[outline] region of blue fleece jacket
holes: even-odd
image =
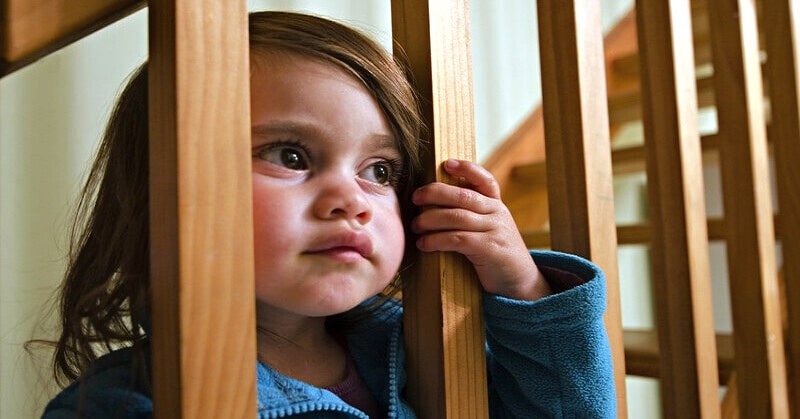
[[[602,319],[605,308],[605,286],[603,273],[591,263],[575,256],[553,252],[531,252],[538,266],[569,271],[587,282],[534,302],[517,301],[486,293],[483,300],[485,317],[490,417],[497,418],[615,418],[616,404],[610,351]],[[98,359],[87,374],[82,386],[74,382],[49,402],[43,415],[45,419],[74,418],[80,405],[87,418],[151,418],[152,404],[146,380],[137,380],[131,375],[133,358],[131,349],[121,349]],[[406,382],[402,336],[402,307],[393,302],[376,315],[360,322],[346,334],[348,348],[366,385],[392,418],[415,418],[414,413],[402,397]],[[298,417],[319,418],[368,418],[363,413],[345,403],[334,394],[283,375],[261,363],[257,363],[258,418]]]

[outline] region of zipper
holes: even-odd
[[[389,366],[388,370],[389,380],[389,404],[387,414],[387,419],[394,419],[398,418],[400,403],[398,376],[397,372],[398,368],[398,358],[399,336],[402,329],[398,326],[394,328],[390,337],[389,348]]]
[[[269,412],[263,412],[258,416],[263,419],[272,419],[281,418],[298,414],[319,411],[342,412],[353,416],[360,419],[369,419],[369,417],[363,412],[351,406],[341,403],[304,403],[306,404],[294,405],[289,407],[270,410]]]

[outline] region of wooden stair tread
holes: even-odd
[[[626,372],[631,375],[655,378],[659,378],[659,354],[658,337],[656,331],[650,330],[624,330]],[[734,370],[734,344],[732,334],[716,334],[717,355],[720,379],[721,384],[727,382],[730,375]]]
[[[617,92],[609,92],[608,105],[609,121],[611,125],[620,125],[629,122],[640,120],[642,115],[641,106],[641,93],[638,87]],[[713,80],[711,76],[703,76],[698,78],[696,87],[697,91],[698,108],[704,108],[713,106],[715,102],[713,86]]]
[[[617,239],[619,245],[626,245],[645,244],[651,241],[650,225],[646,223],[637,223],[639,224],[617,225]],[[527,247],[532,248],[550,248],[550,232],[546,229],[530,230],[520,232]],[[713,218],[708,220],[707,225],[709,240],[718,241],[725,239],[725,221],[721,218]]]
[[[640,172],[645,170],[645,155],[646,151],[643,145],[617,149],[612,151],[612,158],[613,172],[616,175]],[[518,165],[513,168],[511,176],[517,181],[527,184],[536,185],[542,185],[546,184],[546,163],[542,160]],[[709,160],[713,158],[712,154],[719,148],[719,137],[715,134],[701,136],[701,146],[705,155]]]
[[[637,52],[618,57],[611,60],[610,68],[616,77],[631,79],[638,82],[639,76],[639,54]],[[695,67],[702,67],[710,64],[712,55],[711,49],[709,43],[707,42],[697,42],[694,46]]]
[[[617,240],[619,245],[626,245],[645,244],[651,242],[651,235],[649,223],[644,223],[630,224],[617,226]],[[546,229],[539,229],[535,230],[524,230],[520,232],[527,247],[533,249],[550,248],[550,232]],[[725,218],[708,218],[707,223],[708,240],[713,241],[722,241],[726,240]],[[780,232],[777,228],[775,231],[777,241],[781,239]],[[775,224],[779,215],[773,216],[773,224]]]

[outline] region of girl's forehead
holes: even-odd
[[[257,78],[272,78],[277,72],[281,76],[302,74],[315,76],[324,80],[329,79],[347,83],[358,89],[363,89],[379,103],[381,102],[376,96],[374,91],[355,71],[332,59],[328,60],[323,57],[309,55],[293,52],[276,51],[263,54],[251,54],[251,81]]]
[[[293,51],[275,50],[277,51],[269,51],[255,52],[251,53],[251,75],[264,72],[264,70],[268,70],[278,68],[294,68],[325,67],[330,71],[336,71],[351,75],[357,78],[354,72],[340,63],[331,59],[327,59],[323,56],[311,55]]]
[[[339,80],[343,80],[366,91],[376,102],[388,124],[388,134],[392,138],[393,146],[406,158],[408,152],[403,136],[392,122],[394,120],[386,112],[385,104],[378,97],[373,89],[352,69],[347,67],[339,61],[328,60],[321,56],[306,54],[300,52],[280,49],[272,50],[255,50],[251,50],[251,81],[255,81],[255,84],[262,84],[270,75],[277,72],[285,74],[289,73],[311,71],[328,77],[332,76]]]
[[[361,132],[376,136],[384,137],[383,147],[390,143],[392,148],[399,149],[396,134],[385,111],[374,94],[362,81],[335,64],[296,55],[282,54],[278,56],[259,57],[251,73],[251,109],[254,113],[254,125],[257,126],[267,121],[280,122],[279,126],[297,128],[312,122],[324,131],[335,132],[339,130],[351,129],[351,133]]]

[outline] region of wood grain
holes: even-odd
[[[727,252],[732,314],[735,342],[738,397],[741,416],[747,418],[783,418],[789,416],[783,335],[781,325],[775,257],[775,244],[765,123],[763,113],[763,91],[755,5],[752,0],[709,0],[708,5],[719,132],[724,211],[728,231]]]
[[[488,400],[480,288],[471,265],[460,255],[448,253],[422,255],[417,265],[418,271],[404,294],[404,326],[408,356],[408,399],[422,418],[488,418]],[[393,36],[406,54],[423,103],[426,122],[431,131],[431,153],[426,158],[428,179],[454,183],[438,167],[447,158],[475,160],[472,81],[468,2],[464,0],[441,1],[435,0],[392,0]]]
[[[618,414],[621,419],[627,417],[625,382],[624,349],[620,306],[612,173],[603,43],[599,2],[591,0],[539,0],[538,5],[538,17],[542,74],[543,106],[545,125],[546,151],[552,249],[581,255],[593,261],[606,273],[608,307],[605,320],[613,355]]]
[[[765,47],[767,55],[766,68],[771,104],[771,128],[768,134],[774,149],[775,175],[780,212],[777,218],[777,232],[782,245],[783,263],[782,269],[786,300],[794,303],[786,304],[787,317],[786,330],[788,373],[790,388],[791,418],[800,419],[800,305],[796,304],[800,299],[800,260],[794,255],[800,255],[800,172],[796,169],[800,157],[800,5],[790,0],[762,1],[763,16],[762,21]]]
[[[659,350],[662,414],[666,417],[691,417],[720,418],[718,371],[703,183],[703,165],[697,117],[698,107],[695,83],[690,0],[636,0],[643,116],[651,241],[651,256]]]
[[[150,214],[151,232],[154,404],[158,418],[252,418],[256,416],[255,369],[255,306],[253,270],[249,108],[249,67],[245,2],[202,0],[164,0],[150,2]]]

